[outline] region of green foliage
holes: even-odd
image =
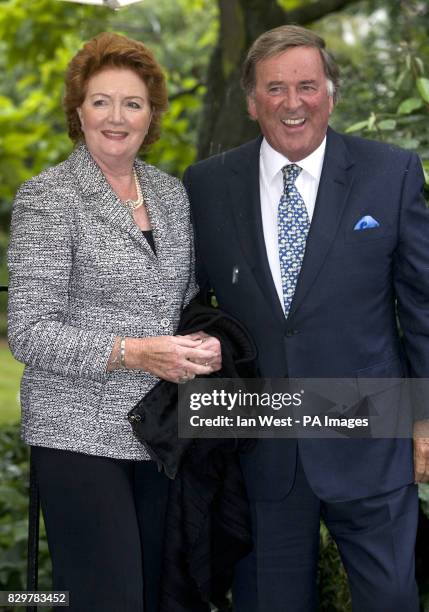
[[[7,213],[18,185],[47,166],[63,159],[70,151],[70,145],[66,135],[61,103],[64,72],[69,58],[80,48],[82,40],[106,28],[106,12],[94,7],[88,7],[49,0],[33,0],[30,4],[24,0],[10,0],[2,5],[0,16],[0,95],[0,213]]]
[[[419,486],[419,496],[421,503],[421,507],[424,513],[429,520],[429,484],[422,484],[420,485]]]
[[[351,612],[351,603],[350,594],[347,581],[347,577],[341,561],[337,547],[325,525],[321,522],[320,535],[320,556],[318,572],[318,583],[320,607],[320,612]]]
[[[278,0],[278,4],[287,11],[288,10],[292,10],[298,8],[307,4],[311,4],[314,0]]]
[[[145,156],[148,161],[172,173],[180,174],[194,158],[198,118],[204,91],[205,74],[210,52],[216,40],[216,4],[209,0],[148,0],[115,13],[103,7],[74,4],[52,0],[10,0],[2,3],[0,19],[0,218],[6,226],[13,198],[17,188],[23,181],[65,158],[71,150],[61,105],[64,75],[68,62],[85,41],[102,31],[111,30],[141,40],[153,49],[158,60],[165,69],[171,96],[171,105],[164,122],[162,139]]]
[[[416,79],[416,83],[417,89],[420,94],[422,99],[425,103],[429,104],[429,79],[427,78],[420,77]]]
[[[0,426],[9,423],[15,423],[19,420],[20,414],[19,395],[20,381],[23,370],[23,365],[15,360],[12,356],[6,341],[0,338],[0,361],[1,365],[0,372]]]
[[[400,115],[407,115],[413,112],[422,108],[423,102],[422,98],[408,98],[401,102],[398,108],[397,113]]]
[[[429,26],[429,5],[415,0],[398,3],[390,3],[383,0],[365,0],[337,15],[323,21],[317,29],[327,38],[328,46],[335,51],[336,58],[342,69],[342,98],[334,114],[333,125],[341,130],[388,142],[417,152],[421,157],[429,183],[429,47],[426,31]]]
[[[0,590],[20,590],[25,589],[26,574],[27,540],[28,523],[27,519],[28,503],[28,451],[19,438],[18,426],[0,427]],[[41,527],[39,561],[39,586],[41,590],[50,588],[50,561],[42,520]]]
[[[417,56],[406,55],[397,58],[398,64],[396,68],[399,73],[393,86],[388,104],[378,110],[372,111],[366,120],[360,121],[346,128],[347,133],[362,132],[380,140],[387,139],[391,142],[407,148],[418,150],[427,155],[426,161],[429,161],[429,135],[426,127],[429,116],[429,79],[417,76],[425,71],[425,63]],[[386,131],[394,131],[394,134],[384,135]]]
[[[205,91],[205,79],[211,51],[216,43],[217,31],[217,3],[210,0],[179,0],[175,2],[168,0],[145,0],[144,4],[130,8],[126,24],[120,17],[125,11],[118,14],[120,21],[114,23],[116,28],[121,28],[121,32],[142,41],[152,49],[165,72],[169,91],[170,107],[164,118],[161,139],[151,147],[145,155],[145,160],[177,176],[181,176],[186,167],[194,160],[200,112]],[[145,25],[144,31],[131,25],[139,21],[144,21]]]

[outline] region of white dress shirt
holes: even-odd
[[[273,149],[264,137],[261,145],[260,154],[260,196],[264,239],[269,263],[272,275],[281,304],[284,310],[284,305],[278,247],[278,207],[283,191],[283,177],[282,168],[286,165],[293,163],[280,153]],[[312,220],[323,163],[326,145],[326,136],[319,147],[308,156],[296,163],[302,170],[296,181],[296,186],[304,201],[310,221]]]

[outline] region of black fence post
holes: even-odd
[[[34,464],[33,465],[30,448],[29,461],[29,499],[28,522],[27,568],[27,581],[26,588],[30,591],[36,591],[38,587],[38,558],[39,536],[40,514],[40,504],[39,493]],[[27,612],[37,612],[37,606],[26,606]],[[0,285],[0,292],[7,292],[9,287],[5,285]]]
[[[30,450],[29,490],[28,532],[27,561],[27,590],[32,591],[37,591],[38,585],[38,559],[39,537],[40,513],[40,503],[38,486],[34,463],[32,460],[31,449]],[[37,612],[36,606],[27,606],[27,612]]]

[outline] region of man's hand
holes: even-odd
[[[424,420],[420,421],[416,421],[414,425],[413,437],[414,441],[414,474],[415,482],[418,483],[429,482],[429,420]]]

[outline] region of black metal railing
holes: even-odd
[[[38,589],[38,555],[39,533],[40,507],[39,493],[36,475],[30,452],[29,471],[29,502],[28,525],[27,572],[27,590],[34,591]],[[5,285],[0,285],[0,292],[7,292],[9,287]],[[27,612],[37,612],[35,606],[27,606]]]

